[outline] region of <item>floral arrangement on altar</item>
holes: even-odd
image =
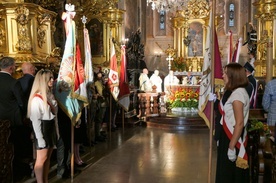
[[[185,88],[180,88],[174,91],[171,91],[171,93],[169,96],[167,101],[169,105],[169,108],[191,108],[196,108],[198,107],[199,95],[199,89]]]
[[[256,119],[252,119],[249,124],[248,127],[248,132],[257,131],[258,131],[266,137],[270,138],[269,137],[271,136],[271,132],[267,124],[263,123],[264,122],[259,121]]]
[[[186,62],[184,58],[182,57],[177,57],[176,59],[175,57],[172,63],[172,69],[176,71],[185,71],[186,69]]]

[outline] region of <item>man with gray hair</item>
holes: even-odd
[[[16,79],[12,77],[12,75],[15,71],[15,61],[13,58],[9,57],[4,57],[0,59],[0,70],[1,68],[0,75],[0,102],[1,100],[0,107],[0,119],[6,120],[4,119],[10,120],[11,124],[11,128],[22,125],[22,121],[21,110],[23,109],[22,92],[22,88],[20,84]]]
[[[2,57],[0,60],[0,102],[0,120],[10,120],[10,127],[11,133],[9,142],[13,144],[14,151],[13,168],[13,178],[16,183],[15,178],[19,178],[20,170],[20,161],[21,153],[20,153],[22,145],[21,137],[22,121],[22,111],[23,107],[22,94],[22,89],[20,83],[16,79],[11,76],[15,71],[16,66],[15,65],[15,60],[10,57]]]

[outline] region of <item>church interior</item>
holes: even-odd
[[[21,67],[22,63],[29,62],[35,65],[36,69],[47,68],[57,75],[59,71],[65,48],[66,38],[65,20],[61,16],[66,11],[66,4],[74,5],[76,30],[75,31],[76,40],[80,43],[81,57],[85,61],[85,50],[83,28],[88,29],[91,50],[93,70],[95,74],[101,72],[107,78],[111,69],[112,45],[114,45],[119,73],[123,69],[121,48],[125,45],[126,73],[129,91],[130,103],[127,111],[121,106],[115,117],[115,122],[119,129],[112,131],[111,124],[112,108],[104,127],[107,137],[103,142],[85,147],[81,155],[90,165],[74,175],[75,182],[116,182],[124,183],[152,182],[214,182],[216,152],[212,136],[213,125],[198,113],[200,90],[201,85],[206,73],[206,57],[212,58],[210,66],[215,66],[219,57],[222,77],[222,67],[231,62],[237,62],[243,66],[248,62],[253,68],[253,73],[257,83],[255,93],[255,104],[249,113],[249,122],[259,121],[266,124],[267,114],[262,105],[262,100],[266,84],[276,77],[276,0],[270,0],[149,0],[1,0],[0,5],[0,58],[6,56],[14,58],[16,63],[16,71],[12,77],[19,78],[23,75]],[[248,149],[249,155],[250,182],[276,182],[276,151],[274,143],[270,139],[265,137],[261,131],[256,130],[249,133]],[[11,159],[7,162],[5,158],[1,158],[0,166],[7,171],[0,173],[0,178],[11,183],[12,177]],[[147,150],[147,146],[155,146],[150,150],[159,151],[165,151],[173,147],[172,154],[160,153],[161,158],[151,157],[147,167],[146,159],[140,160],[141,152],[150,156],[157,155]],[[56,174],[56,161],[52,154],[52,162],[50,176],[50,182],[69,182],[71,179],[57,179]],[[1,139],[0,150],[8,146],[7,140],[8,126],[0,128]],[[187,160],[197,148],[202,160]],[[196,165],[200,164],[200,173],[186,173],[182,175],[180,169],[187,171],[192,168],[198,169]],[[17,182],[36,182],[33,173]],[[223,94],[223,83],[214,83],[215,92]],[[217,38],[217,47],[209,47],[211,42],[209,35]],[[180,154],[176,151],[182,151],[182,144],[191,146],[191,152],[185,148],[186,153]],[[133,153],[133,160],[137,164],[126,164],[129,153]],[[111,155],[120,158],[120,162],[112,163]],[[127,166],[135,166],[126,177]],[[140,149],[139,153],[131,152],[128,148]],[[217,49],[218,57],[213,56],[213,50]],[[167,138],[162,146],[156,143]],[[13,152],[6,149],[0,154]],[[95,168],[99,168],[95,175],[92,175]],[[150,172],[140,170],[139,166],[144,168]],[[138,138],[142,140],[144,145],[139,144]],[[270,130],[274,132],[274,126],[269,126]],[[190,169],[184,161],[190,162]],[[153,159],[163,161],[153,163]],[[221,72],[211,68],[212,72]],[[192,139],[201,138],[199,142]],[[120,172],[113,167],[124,170]],[[172,169],[166,169],[170,164]],[[99,179],[99,174],[105,175]],[[151,143],[145,139],[152,139]],[[125,164],[124,168],[118,165]],[[120,147],[122,152],[117,152]],[[129,143],[127,147],[122,145]],[[194,144],[189,143],[190,139]]]

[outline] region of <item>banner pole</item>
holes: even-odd
[[[73,181],[74,175],[74,126],[71,120],[71,181]]]
[[[124,133],[124,128],[125,116],[125,112],[123,108],[122,109],[122,125],[123,131]]]
[[[214,93],[214,73],[215,51],[215,33],[216,35],[215,28],[215,14],[216,0],[213,0],[212,3],[211,11],[212,13],[212,27],[211,25],[212,29],[212,52],[211,56],[212,60],[211,65],[211,93]],[[213,142],[213,121],[214,115],[213,117],[214,105],[214,101],[211,101],[211,107],[210,122],[209,139],[209,160],[208,183],[212,183],[212,160]]]
[[[110,100],[109,104],[110,103],[109,107],[110,105],[109,116],[109,136],[111,140],[111,125],[113,116],[112,115],[112,97],[113,97],[111,93],[110,94],[110,98],[109,102]]]

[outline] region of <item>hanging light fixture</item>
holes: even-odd
[[[167,11],[172,11],[181,10],[188,6],[187,5],[189,1],[190,0],[147,0],[147,7],[150,3],[151,4],[152,10],[157,10],[157,12],[164,11],[169,12]]]

